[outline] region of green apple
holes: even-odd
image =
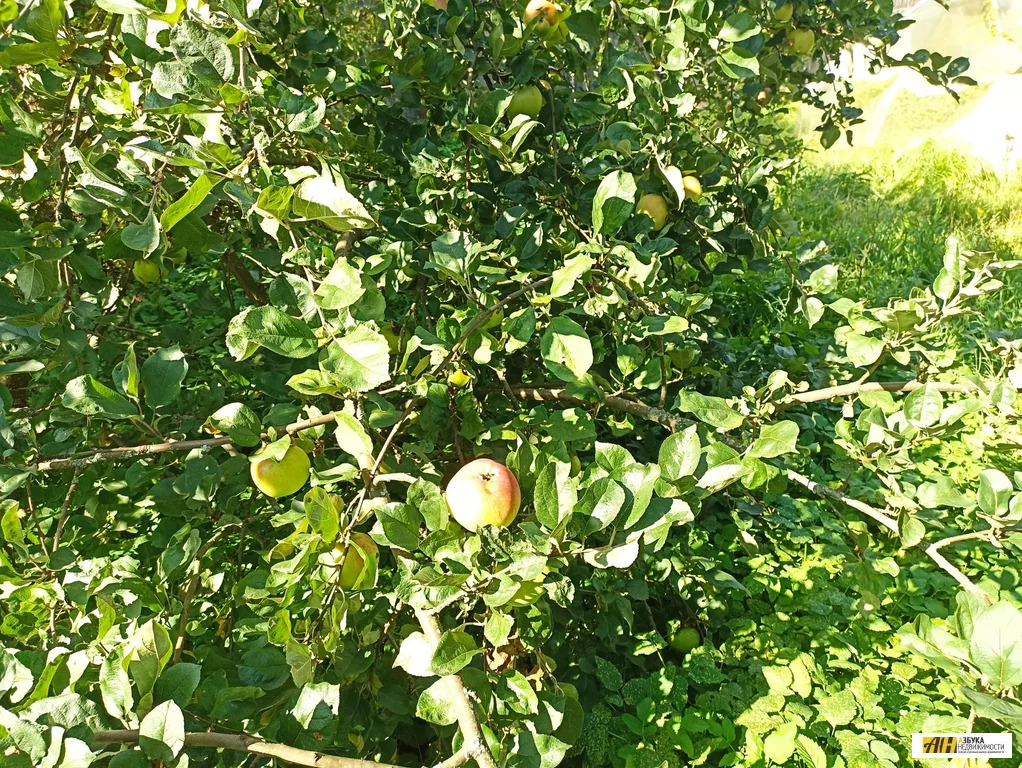
[[[686,199],[699,199],[703,193],[701,182],[695,176],[689,175],[684,175],[682,181]]]
[[[791,53],[799,55],[807,55],[813,52],[815,45],[815,33],[811,30],[793,29],[786,38],[785,43]]]
[[[786,23],[791,20],[793,13],[793,8],[792,3],[788,2],[775,9],[773,13],[774,19],[782,23]]]
[[[654,221],[654,229],[660,230],[666,222],[668,211],[667,202],[665,198],[659,194],[651,193],[641,197],[636,206],[636,212],[640,214],[645,214]]]
[[[258,452],[250,465],[250,473],[253,482],[260,491],[273,498],[279,498],[293,494],[305,485],[310,476],[311,464],[309,457],[301,448],[291,445],[280,462],[268,457],[259,460]]]
[[[377,556],[379,551],[377,545],[367,534],[361,532],[352,534],[351,543],[343,557],[343,563],[340,574],[339,585],[342,590],[348,591],[364,585],[359,584],[365,567],[366,559]]]
[[[543,105],[543,96],[539,88],[534,85],[527,85],[516,90],[507,109],[507,116],[512,119],[521,114],[534,118],[538,117]]]
[[[133,275],[138,281],[144,285],[150,285],[158,283],[161,278],[161,270],[158,264],[150,260],[141,259],[134,262],[132,269]]]
[[[447,485],[445,497],[452,515],[457,522],[468,530],[474,532],[486,525],[505,527],[515,519],[521,503],[520,487],[514,474],[505,466],[490,459],[481,458],[468,463],[457,472]]]
[[[700,646],[702,641],[699,633],[697,629],[689,627],[683,627],[673,634],[670,639],[669,644],[672,649],[681,653],[687,653]]]

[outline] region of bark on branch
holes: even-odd
[[[792,470],[784,469],[786,477],[816,495],[838,501],[870,518],[895,534],[899,535],[899,526],[896,517]],[[649,421],[660,423],[673,431],[691,420],[676,417],[661,409],[638,402],[615,396],[607,396],[600,403],[612,409],[632,414]],[[985,593],[939,552],[942,547],[960,541],[988,536],[990,530],[953,537],[936,542],[925,549],[926,554],[943,570],[958,582],[963,588],[989,602]],[[918,382],[884,383],[846,385],[802,394],[810,397],[800,402],[811,402],[863,391],[908,391],[923,386]],[[525,400],[556,401],[591,407],[596,404],[566,394],[563,390],[547,387],[510,387],[503,391]],[[974,385],[956,384],[943,384],[943,391],[975,391]],[[725,442],[737,449],[744,448],[734,440],[722,435]]]
[[[855,382],[789,395],[775,403],[779,408],[852,396],[867,392],[884,392],[899,393],[909,392],[922,388],[928,384],[942,392],[968,393],[978,391],[978,387],[970,382],[957,383],[908,381],[904,382]]]
[[[474,759],[480,768],[496,768],[496,764],[483,735],[476,713],[474,705],[460,677],[456,674],[442,678],[447,686],[451,701],[454,706],[459,728],[463,736],[465,745],[462,751],[466,757]],[[422,609],[415,609],[415,613],[428,643],[435,650],[443,633],[436,616]],[[445,761],[445,766],[451,761]],[[451,760],[457,757],[458,752]]]
[[[391,764],[328,755],[323,753],[300,749],[242,734],[230,734],[211,732],[185,734],[185,748],[205,748],[224,749],[243,752],[310,768],[401,768]],[[93,735],[93,741],[98,744],[133,744],[139,741],[139,730],[96,731]]]
[[[174,440],[161,443],[88,451],[38,462],[25,469],[31,472],[44,472],[69,468],[81,469],[96,463],[164,453],[186,451],[232,445],[230,437],[217,437],[213,438],[190,440]],[[314,418],[296,422],[285,427],[286,434],[294,434],[312,428],[329,424],[335,421],[335,414],[331,412]]]

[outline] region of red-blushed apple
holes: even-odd
[[[461,468],[448,483],[445,493],[445,497],[452,515],[457,522],[473,533],[486,524],[504,528],[515,519],[521,503],[520,487],[514,474],[505,466],[490,459],[475,459]]]
[[[251,478],[258,489],[268,496],[279,498],[293,494],[305,485],[310,475],[311,463],[307,453],[292,444],[279,462],[269,457],[258,459],[259,453],[250,465]]]
[[[536,20],[534,29],[537,35],[544,39],[550,38],[556,30],[560,20],[560,13],[556,5],[548,0],[530,0],[523,13],[523,20],[528,24]]]

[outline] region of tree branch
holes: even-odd
[[[899,527],[896,517],[792,470],[784,469],[786,477],[816,495],[838,501],[870,518],[895,534],[899,534]],[[944,546],[961,541],[989,536],[988,530],[946,538],[931,545],[924,551],[939,567],[955,579],[963,588],[989,602],[985,593],[938,551]],[[675,417],[659,408],[609,395],[602,401],[607,407],[635,415],[647,420],[662,424],[673,430],[689,421]],[[553,388],[519,387],[508,387],[509,391],[521,399],[553,400],[586,406],[594,404],[567,395],[561,390]],[[920,382],[888,383],[846,385],[816,392],[832,392],[836,390],[848,394],[865,389],[876,391],[902,391],[920,388]],[[974,391],[974,385],[948,385],[947,391]],[[727,443],[739,449],[743,447],[735,441],[724,438]],[[806,400],[827,399],[836,395],[829,394]],[[810,396],[817,393],[803,393]]]
[[[189,581],[182,595],[182,606],[179,619],[179,629],[175,644],[171,664],[180,662],[184,649],[184,644],[187,637],[187,628],[192,600],[198,588],[201,575],[202,560],[211,547],[229,530],[235,527],[240,527],[241,522],[226,525],[213,534],[200,548],[196,553],[191,564]]]
[[[51,551],[55,552],[59,546],[62,534],[69,516],[71,499],[78,485],[81,472],[81,468],[76,468],[71,482],[62,505],[61,513],[53,538]]]
[[[496,768],[496,764],[483,735],[476,713],[475,708],[459,675],[455,674],[443,678],[455,709],[459,727],[464,739],[465,745],[462,751],[475,760],[480,768]],[[424,635],[431,648],[436,649],[442,635],[442,631],[436,616],[422,609],[416,608],[415,614],[423,630]],[[445,766],[456,758],[458,754],[441,764]]]
[[[474,332],[485,323],[488,318],[508,304],[528,292],[553,280],[552,275],[528,284],[509,295],[493,306],[485,309],[474,317],[443,360],[433,370],[434,375],[448,366],[457,354],[461,347]]]
[[[230,734],[211,732],[185,734],[185,748],[203,748],[224,749],[243,752],[310,768],[401,768],[391,764],[328,755],[321,753],[300,749],[242,734]],[[133,744],[139,741],[139,730],[112,730],[93,733],[93,741],[98,744]]]
[[[187,440],[174,440],[163,443],[88,451],[39,462],[26,468],[29,472],[44,472],[68,468],[81,469],[96,463],[163,453],[185,451],[231,445],[233,444],[229,436],[205,439]],[[325,425],[335,421],[334,411],[314,418],[295,422],[285,427],[286,433],[290,435],[312,428]]]
[[[878,392],[882,391],[894,393],[910,392],[923,387],[928,384],[942,392],[968,393],[977,391],[978,387],[971,383],[923,382],[914,381],[905,382],[856,382],[788,395],[774,404],[779,408],[789,407],[796,404],[811,403],[856,395],[866,392]]]

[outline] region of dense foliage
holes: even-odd
[[[833,65],[848,42],[862,42],[881,64],[914,67],[937,84],[965,84],[966,62],[923,51],[896,62],[886,53],[904,23],[887,2],[814,4],[586,1],[523,25],[523,6],[463,0],[392,0],[377,9],[275,0],[207,2],[4,0],[0,3],[0,377],[0,767],[256,766],[270,759],[329,768],[358,768],[345,757],[402,765],[615,766],[804,764],[813,768],[905,765],[912,731],[1022,728],[1020,579],[1019,342],[1009,335],[974,339],[986,365],[970,367],[947,331],[1017,263],[949,244],[933,280],[880,307],[840,292],[837,265],[774,201],[799,155],[774,115],[793,99],[819,106],[824,146],[859,117]],[[496,458],[516,473],[524,502],[512,525],[469,532],[452,519],[441,489],[473,457]],[[302,450],[312,458],[311,478],[295,495],[251,468]]]

